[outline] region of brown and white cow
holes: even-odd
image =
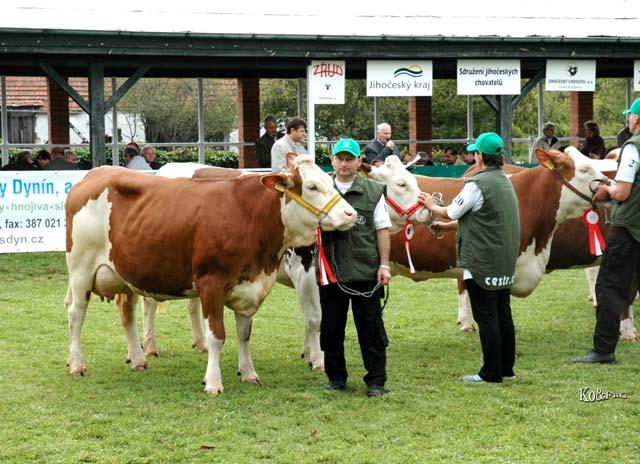
[[[205,377],[205,392],[218,393],[223,391],[219,362],[220,352],[225,339],[223,312],[225,304],[236,313],[239,350],[239,370],[242,381],[259,383],[248,347],[252,317],[273,286],[282,255],[287,248],[314,243],[316,225],[326,230],[346,230],[355,223],[356,213],[338,194],[330,177],[318,168],[310,156],[300,156],[294,163],[292,175],[276,174],[213,181],[206,179],[169,179],[152,176],[121,168],[102,167],[93,170],[69,192],[66,205],[69,287],[66,300],[71,337],[69,367],[72,374],[83,375],[86,369],[81,348],[80,333],[91,293],[117,300],[128,344],[128,357],[134,370],[146,368],[146,358],[140,347],[134,321],[135,304],[139,293],[160,300],[200,297],[207,324],[206,342],[209,356]],[[286,188],[284,195],[276,189]]]
[[[319,343],[321,312],[319,296],[312,256],[312,248],[308,247],[289,248],[285,253],[277,277],[278,282],[295,288],[302,311],[305,328],[303,342],[302,357],[313,369],[324,370],[324,356]],[[398,171],[405,169],[397,156],[389,156],[383,165],[375,169],[385,173],[387,196],[397,206],[397,210],[391,209],[390,216],[392,223],[391,233],[394,233],[402,229],[406,221],[425,222],[429,220],[429,212],[423,208],[414,208],[420,191],[414,177]],[[211,167],[193,163],[170,163],[159,170],[156,175],[173,178],[184,177],[222,179],[256,174],[247,171]],[[157,304],[153,299],[143,298],[144,349],[146,354],[158,354],[155,340],[153,320]],[[198,347],[202,338],[201,322],[198,309],[200,304],[197,299],[189,300],[189,311],[192,327],[192,338],[194,346]],[[399,216],[398,210],[408,212]]]
[[[567,219],[579,217],[590,204],[561,183],[547,167],[538,167],[515,174],[510,177],[520,205],[521,235],[520,255],[517,262],[515,283],[511,290],[512,295],[523,297],[529,295],[537,286],[544,274],[549,255],[552,236],[557,227]],[[455,244],[455,234],[446,233],[439,239],[425,228],[418,228],[411,244],[416,274],[410,274],[403,239],[397,236],[392,237],[391,256],[394,271],[415,280],[423,280],[442,277],[461,278],[462,270],[456,267]],[[596,169],[591,161],[578,152],[574,147],[568,147],[564,153],[554,150],[547,153],[538,151],[537,155],[541,164],[551,163],[556,171],[569,183],[579,191],[589,194],[590,182],[604,178],[603,174]],[[441,192],[445,204],[449,204],[463,187],[463,179],[432,178],[416,175],[421,190],[432,193]],[[471,326],[471,319],[465,307],[459,317],[463,322]]]

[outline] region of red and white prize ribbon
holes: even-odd
[[[320,280],[320,285],[325,286],[331,283],[336,283],[337,281],[332,271],[328,261],[322,244],[322,240],[321,236],[322,232],[319,225],[316,229],[316,240],[318,251],[318,257]]]
[[[413,238],[415,233],[415,227],[413,223],[407,221],[403,228],[403,235],[408,262],[411,274],[415,273],[415,269],[411,259],[410,246],[410,242]]]
[[[582,219],[588,229],[589,243],[590,253],[596,256],[600,256],[605,248],[606,244],[599,226],[600,215],[595,209],[589,208],[583,212]]]

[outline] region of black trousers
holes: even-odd
[[[635,241],[625,227],[614,226],[608,234],[606,247],[603,253],[595,290],[598,303],[596,311],[596,324],[593,338],[594,350],[599,353],[614,353],[619,337],[620,316],[629,300],[629,293],[634,275],[640,272],[640,242]]]
[[[351,301],[352,310],[364,366],[367,372],[363,379],[367,385],[384,385],[386,381],[386,348],[388,341],[382,318],[380,299],[381,290],[369,298],[358,296],[352,296],[345,293],[335,284],[330,284],[326,286],[320,286],[320,299],[322,311],[320,342],[325,358],[325,372],[330,381],[346,381],[348,376],[344,351],[344,343],[348,309]],[[375,286],[375,282],[351,282],[346,284],[349,288],[362,292],[369,291]]]
[[[473,316],[478,326],[483,356],[483,365],[478,374],[483,380],[490,382],[502,382],[502,376],[514,376],[513,368],[515,361],[515,333],[510,304],[510,289],[496,290],[486,290],[479,286],[471,279],[464,280],[470,298]]]

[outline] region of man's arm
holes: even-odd
[[[391,276],[389,264],[390,246],[390,234],[388,228],[376,229],[377,247],[380,260],[380,265],[377,276],[377,280],[384,285],[386,285],[391,281]]]

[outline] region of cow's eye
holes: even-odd
[[[584,166],[579,169],[579,172],[584,173],[588,173],[589,171],[589,166]]]
[[[406,182],[402,181],[398,182],[397,181],[397,186],[402,188],[406,187]]]
[[[307,185],[307,189],[312,191],[316,191],[317,189],[316,185],[314,184],[309,184],[311,185]]]

